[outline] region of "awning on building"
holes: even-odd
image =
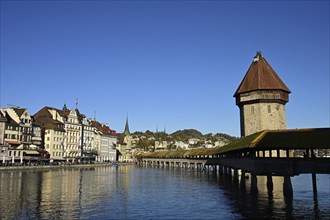
[[[19,145],[22,143],[20,141],[12,139],[5,139],[5,142],[9,144],[15,145]]]
[[[39,152],[37,151],[30,150],[26,150],[23,152],[27,155],[39,155]]]

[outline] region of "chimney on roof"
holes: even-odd
[[[260,58],[261,57],[262,57],[261,51],[257,51],[257,53],[253,60],[253,62],[258,62]]]

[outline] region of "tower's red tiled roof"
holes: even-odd
[[[246,74],[234,95],[235,96],[240,95],[238,94],[259,90],[281,90],[288,93],[292,93],[289,89],[280,78],[268,63],[263,57],[259,51],[257,54],[249,68]]]

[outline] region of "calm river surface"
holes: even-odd
[[[292,178],[292,183],[294,192],[292,197],[284,198],[282,192],[282,179],[274,177],[274,191],[269,195],[265,189],[266,185],[262,179],[258,178],[259,194],[249,194],[249,187],[250,180],[246,180],[246,192],[242,191],[236,183],[215,175],[175,169],[137,167],[133,165],[114,167],[72,168],[45,170],[0,171],[0,219],[263,219],[330,219],[330,175],[317,175],[318,191],[317,198],[313,198],[311,175],[302,175]]]

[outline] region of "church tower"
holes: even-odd
[[[286,129],[286,116],[285,105],[289,100],[289,93],[292,93],[289,89],[279,77],[261,54],[261,52],[257,52],[257,54],[254,58],[252,63],[234,95],[236,99],[236,105],[239,107],[240,111],[241,137],[246,136],[267,129],[275,130],[280,129]]]

